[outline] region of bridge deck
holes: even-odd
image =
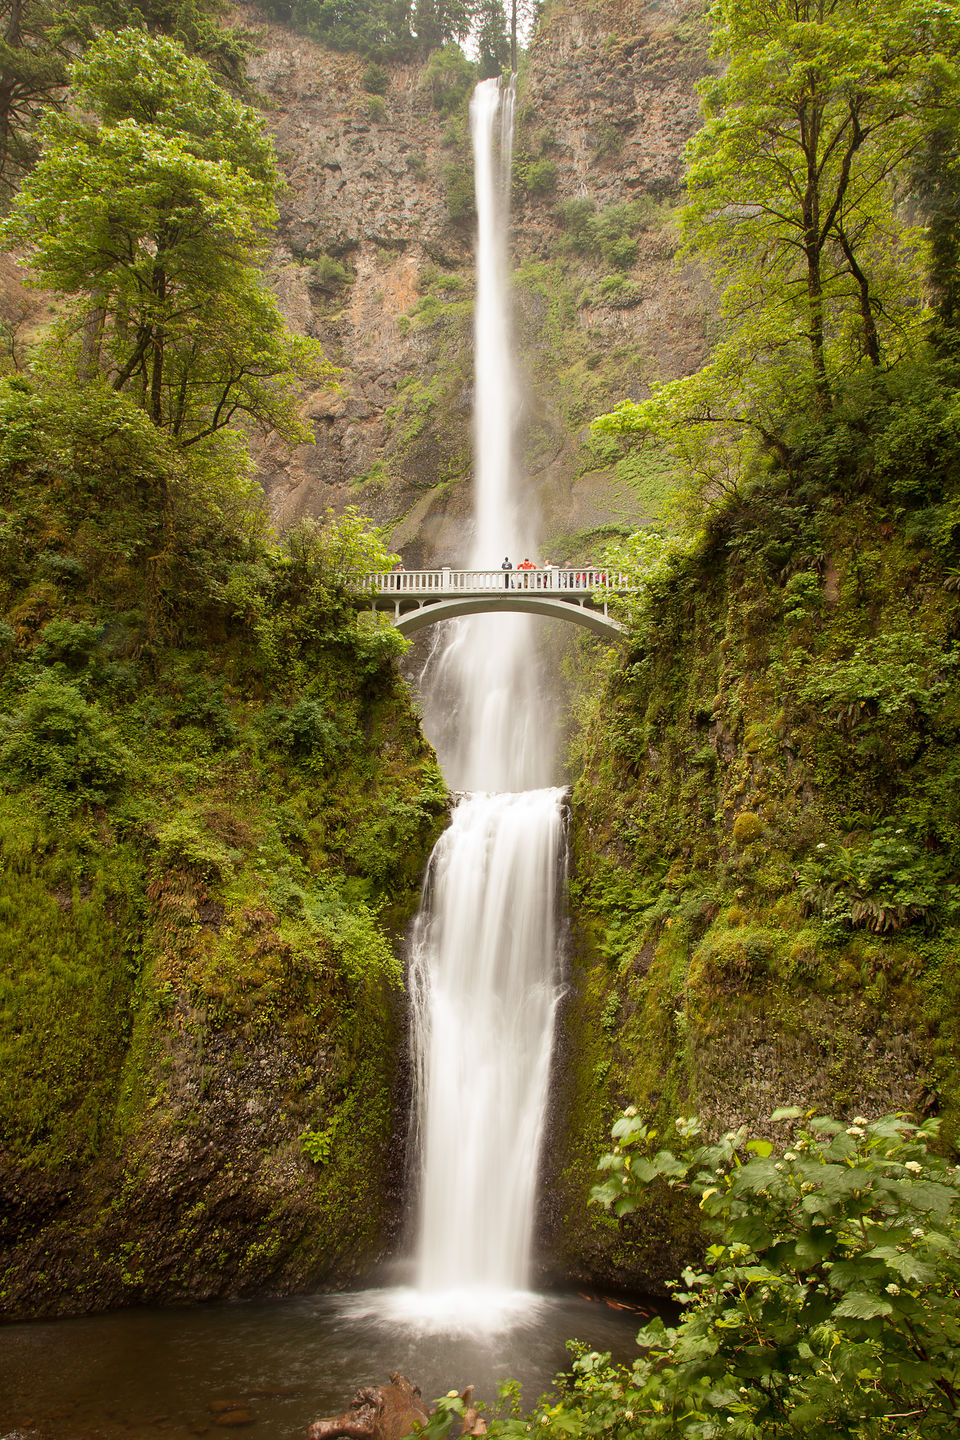
[[[442,567],[437,569],[410,571],[402,570],[372,573],[366,576],[366,586],[374,595],[395,598],[399,595],[427,599],[452,598],[507,590],[545,592],[579,603],[592,600],[595,595],[602,597],[622,594],[633,589],[625,575],[598,568],[556,567],[526,571],[465,570]]]

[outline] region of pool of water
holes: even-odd
[[[464,1307],[426,1308],[409,1291],[390,1289],[173,1310],[140,1309],[66,1320],[32,1322],[0,1328],[0,1440],[154,1440],[158,1437],[226,1436],[232,1429],[260,1440],[302,1436],[311,1420],[345,1410],[359,1385],[386,1382],[390,1370],[399,1370],[420,1386],[427,1401],[471,1383],[487,1402],[495,1401],[499,1383],[509,1377],[522,1383],[525,1404],[531,1407],[568,1360],[564,1342],[574,1336],[623,1360],[636,1353],[632,1342],[645,1313],[616,1302],[570,1295],[488,1297],[490,1304],[478,1303],[476,1324]]]

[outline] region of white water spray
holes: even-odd
[[[554,788],[553,715],[539,685],[532,616],[481,616],[445,627],[443,652],[431,667],[434,692],[443,694],[453,722],[437,737],[442,763],[453,788],[468,790],[434,852],[416,931],[411,975],[419,1130],[422,1160],[415,1310],[442,1324],[501,1324],[529,1284],[536,1190],[557,999],[557,889],[562,863],[562,791]],[[478,568],[497,567],[506,552],[515,564],[531,551],[535,524],[519,503],[514,454],[517,396],[511,345],[507,237],[514,91],[488,80],[477,87],[471,107],[478,221],[476,318],[475,531],[469,564]]]

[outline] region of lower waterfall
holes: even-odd
[[[543,789],[517,793],[472,795],[461,800],[431,859],[422,912],[414,936],[411,976],[417,1080],[417,1113],[422,1159],[416,1286],[423,1292],[449,1292],[480,1287],[516,1291],[528,1288],[537,1176],[557,999],[557,888],[562,864],[563,790]]]

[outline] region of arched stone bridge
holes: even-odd
[[[445,567],[431,570],[378,572],[366,575],[364,587],[374,610],[393,612],[395,627],[407,636],[436,622],[470,614],[513,612],[530,613],[571,621],[607,638],[621,638],[624,626],[608,614],[608,600],[633,590],[624,575],[597,568],[559,568],[525,571],[457,570]]]

